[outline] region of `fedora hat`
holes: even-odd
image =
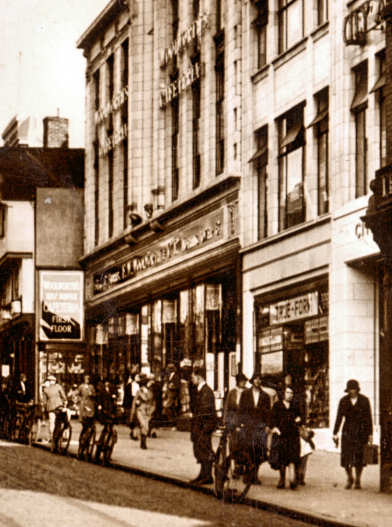
[[[354,379],[351,379],[347,381],[345,392],[349,392],[351,390],[357,390],[358,392],[360,391],[360,387],[358,381]]]

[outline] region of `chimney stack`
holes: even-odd
[[[68,148],[68,129],[69,119],[57,116],[51,117],[45,117],[43,120],[43,144],[44,148]]]

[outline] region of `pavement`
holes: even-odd
[[[261,485],[251,487],[246,498],[245,503],[269,510],[318,525],[333,527],[343,526],[356,527],[392,527],[392,500],[390,495],[379,492],[379,465],[369,466],[364,469],[361,490],[348,490],[344,488],[346,481],[344,470],[340,466],[339,452],[333,449],[325,450],[318,449],[316,444],[316,450],[310,455],[306,477],[306,486],[292,489],[277,490],[278,472],[271,469],[267,463],[261,466],[259,476],[262,481]],[[142,450],[138,441],[130,440],[129,429],[122,425],[118,425],[119,439],[114,449],[112,460],[112,467],[143,475],[206,493],[213,493],[212,485],[199,487],[188,482],[198,475],[199,468],[194,459],[189,433],[167,428],[157,429],[158,438],[147,439],[147,450]],[[75,455],[77,451],[80,423],[72,421],[73,435],[70,447],[70,454]],[[218,437],[214,437],[214,447],[218,445]]]

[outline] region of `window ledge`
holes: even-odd
[[[308,37],[304,37],[303,39],[298,42],[293,46],[276,57],[272,62],[275,70],[277,69],[287,62],[300,53],[305,50]]]
[[[321,25],[316,28],[312,31],[311,36],[314,42],[318,41],[320,39],[329,33],[329,21],[326,21]]]
[[[251,75],[251,82],[255,84],[259,82],[268,76],[270,64],[267,64],[261,68]]]
[[[327,213],[320,216],[315,219],[311,220],[286,229],[277,233],[257,241],[246,247],[242,248],[239,252],[242,254],[248,253],[260,248],[280,242],[286,238],[296,235],[300,232],[306,231],[323,224],[331,222],[331,213]]]

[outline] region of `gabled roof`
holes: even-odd
[[[31,199],[35,194],[35,187],[47,187],[84,188],[84,149],[52,148],[8,147],[0,147],[0,183],[2,199]]]

